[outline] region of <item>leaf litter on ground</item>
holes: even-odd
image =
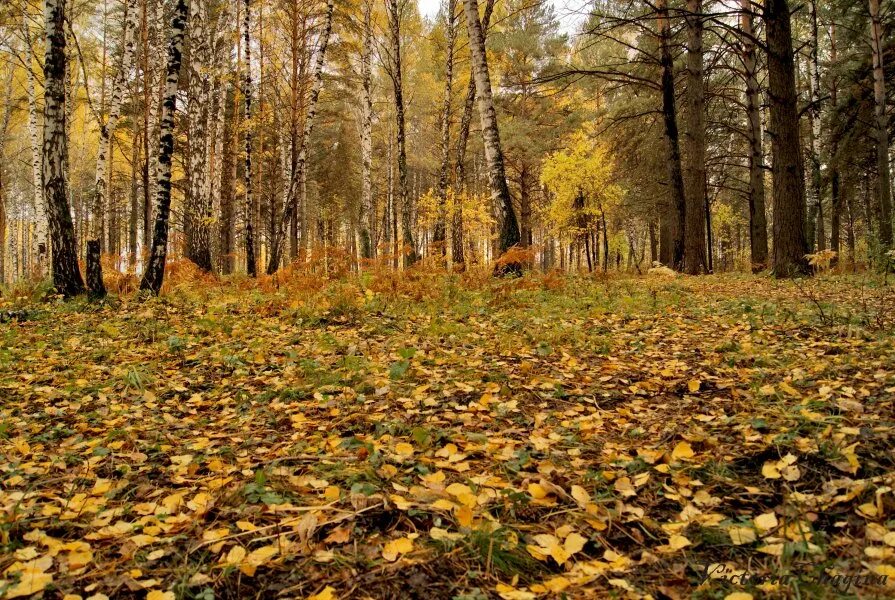
[[[0,505],[1,597],[134,598],[594,598],[878,597],[895,593],[895,510],[893,293],[870,276],[826,276],[802,284],[734,275],[699,278],[589,278],[547,274],[512,280],[412,272],[403,276],[379,273],[341,281],[301,277],[174,287],[159,299],[122,298],[100,306],[76,302],[29,307],[31,319],[3,324],[0,354]]]

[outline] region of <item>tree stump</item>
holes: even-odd
[[[100,299],[106,296],[107,292],[103,282],[100,258],[100,240],[89,240],[87,243],[86,266],[87,283],[89,296],[93,299]]]

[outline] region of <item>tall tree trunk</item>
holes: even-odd
[[[28,108],[28,127],[31,151],[31,179],[33,192],[32,200],[36,210],[35,237],[36,235],[38,273],[43,274],[43,266],[51,245],[48,242],[46,200],[44,194],[42,163],[41,133],[38,121],[38,101],[36,87],[36,79],[34,69],[34,52],[30,30],[28,12],[23,11],[23,35],[25,42],[25,50]]]
[[[8,130],[13,109],[12,101],[12,87],[15,70],[11,64],[7,69],[7,74],[4,82],[3,111],[3,116],[0,120],[0,284],[6,283],[6,264],[5,260],[6,250],[7,218],[5,180],[5,147],[6,135]]]
[[[133,115],[132,129],[131,180],[130,199],[128,217],[128,269],[135,273],[137,265],[138,229],[140,208],[139,185],[139,178],[138,171],[142,171],[141,164],[141,154],[142,148],[140,122],[135,111]],[[136,89],[133,94],[136,98]]]
[[[388,0],[387,6],[390,35],[390,51],[392,62],[390,66],[390,72],[393,88],[396,113],[396,137],[398,176],[398,197],[397,202],[400,213],[399,260],[399,269],[406,263],[411,264],[417,260],[411,224],[410,196],[408,191],[405,124],[405,109],[403,92],[401,48],[401,9],[399,0]]]
[[[122,103],[136,49],[135,38],[138,14],[136,0],[128,0],[125,9],[125,22],[122,37],[122,58],[120,68],[112,81],[108,120],[104,123],[99,123],[99,146],[97,154],[92,203],[94,222],[93,239],[99,240],[102,249],[102,227],[107,181],[106,181],[110,163],[110,148],[121,114]]]
[[[839,161],[839,136],[837,132],[833,132],[830,136],[830,154],[831,216],[830,249],[837,254],[833,257],[833,264],[837,264],[840,260],[841,240],[841,218],[843,205],[842,200]],[[829,31],[830,39],[830,61],[832,65],[838,64],[838,54],[835,23],[831,23]],[[838,107],[838,82],[835,76],[830,78],[830,103],[832,114],[836,114]]]
[[[463,216],[461,200],[467,191],[465,171],[465,158],[473,113],[475,107],[476,93],[474,67],[471,63],[467,93],[464,104],[464,109],[459,128],[455,169],[455,184],[460,194],[455,202],[455,219],[453,224],[454,232],[453,262],[464,264]],[[486,39],[495,0],[486,0],[482,23],[483,35]]]
[[[362,258],[369,259],[373,258],[375,251],[375,246],[373,237],[374,223],[376,216],[373,210],[372,177],[372,135],[373,125],[372,70],[373,36],[372,18],[373,0],[363,0],[363,25],[362,72],[362,112],[361,135],[362,170],[361,225]]]
[[[68,184],[66,176],[67,150],[65,93],[66,55],[66,40],[64,25],[66,0],[46,0],[45,9],[46,37],[44,67],[44,90],[43,179],[52,248],[52,270],[54,287],[58,293],[67,298],[83,293],[84,285],[78,264],[76,243],[68,197]]]
[[[703,38],[704,25],[702,12],[703,4],[702,0],[687,0],[687,10],[685,14],[688,35],[686,100],[687,104],[687,125],[686,136],[687,144],[685,212],[684,271],[690,274],[701,274],[709,270],[706,252],[706,230],[705,211],[707,204],[706,193],[707,189],[705,160],[706,156],[706,131]]]
[[[877,181],[877,201],[881,212],[879,231],[880,244],[886,249],[893,245],[892,227],[891,185],[889,161],[888,120],[886,109],[886,95],[884,66],[883,62],[884,54],[882,24],[880,14],[880,0],[869,0],[869,4],[871,19],[871,39],[873,62],[875,114],[875,124],[878,174]]]
[[[434,231],[434,242],[444,244],[439,250],[447,256],[453,253],[448,251],[447,245],[453,243],[453,239],[447,239],[446,232],[448,221],[453,221],[453,215],[447,212],[448,197],[450,149],[450,121],[453,80],[454,51],[457,37],[456,18],[456,0],[447,0],[445,7],[446,33],[447,39],[445,66],[445,84],[441,117],[441,162],[439,172],[438,187],[439,211]]]
[[[799,133],[799,116],[797,102],[790,10],[788,0],[766,0],[764,4],[764,17],[768,50],[768,58],[770,113],[770,135],[772,139],[773,175],[774,179],[774,274],[779,277],[789,277],[808,273],[808,263],[806,258],[809,248],[805,228],[805,180]]]
[[[755,33],[753,23],[752,0],[741,0],[740,26],[742,33],[742,54],[744,69],[747,118],[747,135],[749,146],[749,186],[748,197],[751,264],[753,272],[758,272],[768,268],[768,240],[766,210],[765,206],[764,155],[761,118],[761,103],[756,54]]]
[[[253,209],[254,203],[252,182],[252,140],[254,125],[252,118],[252,88],[251,65],[251,23],[250,0],[244,0],[243,29],[244,59],[245,58],[243,83],[245,140],[244,177],[245,196],[244,201],[244,238],[247,268],[247,272],[250,277],[257,277],[257,259],[255,253],[254,218]]]
[[[188,12],[188,0],[177,0],[172,20],[168,54],[168,59],[164,101],[161,108],[157,186],[158,192],[153,241],[140,289],[156,295],[160,293],[163,281],[167,251],[171,195],[171,168],[174,145],[174,122],[179,75],[182,58],[182,50]]]
[[[663,220],[663,256],[669,267],[678,270],[683,267],[686,218],[686,201],[682,171],[676,110],[676,102],[674,84],[673,61],[670,48],[670,24],[668,15],[667,0],[658,0],[656,4],[658,15],[657,25],[660,48],[661,80],[664,130],[666,146],[666,161],[670,202]],[[667,243],[668,249],[664,249]]]
[[[208,133],[207,129],[208,113],[210,109],[209,88],[208,31],[205,26],[209,18],[205,0],[191,0],[189,14],[189,80],[187,106],[188,136],[188,192],[184,205],[184,228],[185,256],[204,271],[211,271],[210,232],[211,202],[206,192],[208,174],[207,153]]]
[[[111,161],[111,145],[121,114],[122,103],[135,53],[135,36],[138,13],[136,0],[128,0],[125,8],[126,12],[122,43],[122,59],[120,68],[112,82],[109,104],[109,113],[107,121],[99,124],[100,136],[96,161],[95,180],[93,190],[92,206],[94,218],[94,227],[91,240],[98,242],[102,251],[103,233],[102,225],[106,202],[105,197]],[[101,264],[97,264],[98,273],[88,279],[91,295],[95,297],[105,296],[106,292],[103,284]],[[110,252],[115,249],[110,247]]]
[[[224,145],[222,150],[220,200],[220,218],[218,235],[219,257],[219,267],[222,274],[228,275],[234,272],[235,258],[234,228],[235,220],[235,182],[237,175],[237,160],[239,141],[239,134],[238,115],[240,110],[237,86],[229,86],[232,99],[227,94],[224,99],[228,104],[232,102],[229,112],[229,119],[225,113],[223,134],[224,140]]]
[[[488,67],[483,29],[479,17],[477,0],[463,0],[474,70],[474,75],[486,157],[492,201],[498,208],[500,215],[499,251],[503,253],[519,244],[521,237],[506,178],[503,156],[496,113],[493,102],[490,78]],[[510,265],[513,270],[520,270],[522,265]]]
[[[808,190],[808,219],[806,225],[806,236],[810,249],[815,247],[819,251],[826,248],[822,201],[821,160],[821,106],[819,48],[819,34],[817,8],[817,0],[811,0],[809,4],[810,12],[811,38],[808,65],[811,105],[808,115],[809,121],[811,154],[810,158],[811,174],[810,184]]]
[[[151,246],[152,230],[152,199],[157,196],[159,142],[160,138],[159,127],[160,106],[165,92],[166,55],[163,49],[163,8],[158,0],[143,0],[142,23],[143,57],[142,66],[144,82],[143,100],[144,104],[143,125],[144,133],[144,154],[145,160],[143,174],[143,244],[144,252],[148,253]]]
[[[318,46],[312,86],[301,141],[301,145],[297,158],[297,164],[290,180],[286,205],[276,224],[276,228],[271,243],[271,249],[267,269],[267,274],[273,274],[279,268],[286,229],[297,206],[297,196],[304,181],[307,164],[308,147],[317,111],[317,106],[323,83],[323,73],[326,52],[332,30],[334,6],[333,0],[328,0],[323,29],[320,35]]]

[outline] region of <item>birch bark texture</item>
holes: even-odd
[[[501,218],[499,244],[499,249],[502,253],[519,244],[521,237],[507,182],[498,124],[493,99],[482,25],[479,17],[477,0],[464,0],[464,8],[473,66],[473,72],[478,100],[479,109],[492,201],[497,207]]]
[[[110,146],[121,115],[123,98],[127,89],[129,73],[134,59],[136,45],[134,40],[138,15],[136,0],[128,0],[125,9],[125,20],[122,43],[122,57],[120,67],[112,82],[109,103],[109,114],[105,123],[99,122],[99,144],[97,153],[92,203],[94,229],[92,233],[92,239],[100,241],[100,248],[103,248],[102,224],[104,213],[107,177],[109,166]]]
[[[46,0],[45,9],[44,109],[44,119],[42,157],[43,183],[52,247],[52,270],[53,282],[56,292],[67,298],[84,293],[84,282],[78,266],[76,243],[68,196],[67,168],[66,101],[65,78],[67,70],[66,41],[64,26],[66,6],[66,0]]]
[[[361,204],[361,256],[365,259],[372,259],[375,254],[375,246],[373,233],[376,215],[373,209],[372,178],[372,144],[373,122],[372,73],[373,38],[372,17],[372,0],[363,0],[363,41],[361,61],[362,91],[361,153],[362,159],[362,172],[361,181],[362,185]]]
[[[445,83],[440,120],[441,130],[441,161],[439,171],[437,194],[439,202],[439,212],[434,231],[434,241],[444,246],[437,251],[444,252],[450,264],[452,239],[448,239],[447,230],[453,219],[453,215],[448,213],[447,200],[449,179],[451,108],[453,85],[453,74],[454,52],[457,34],[456,29],[456,0],[447,0],[444,9],[446,32]]]
[[[165,95],[161,109],[159,129],[160,135],[157,182],[158,193],[152,246],[140,287],[142,291],[156,295],[160,293],[163,282],[168,241],[171,194],[171,171],[174,146],[174,119],[176,112],[176,101],[188,10],[188,0],[177,0],[172,18],[168,52],[167,73],[165,83]]]

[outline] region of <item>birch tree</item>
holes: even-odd
[[[163,282],[167,253],[171,195],[171,170],[174,147],[174,121],[180,69],[182,60],[182,51],[188,13],[188,0],[177,0],[172,20],[168,52],[167,74],[165,84],[165,96],[160,115],[160,136],[157,183],[158,193],[152,246],[149,258],[140,286],[140,290],[159,295]]]
[[[66,56],[66,39],[64,23],[66,12],[66,0],[46,0],[45,9],[44,107],[43,147],[42,154],[43,182],[52,246],[52,268],[53,282],[56,292],[67,298],[84,293],[84,284],[78,265],[76,244],[68,197],[68,184],[66,176],[67,148],[65,95]]]
[[[373,39],[372,14],[372,0],[363,0],[362,4],[363,18],[363,34],[361,65],[362,88],[361,143],[362,170],[361,179],[362,190],[361,203],[361,256],[366,259],[371,259],[375,254],[375,245],[373,232],[376,215],[373,208],[372,177],[373,166],[372,161],[373,111],[372,75]]]
[[[505,174],[504,162],[496,113],[493,100],[482,25],[479,17],[477,0],[464,0],[464,6],[470,47],[474,68],[474,76],[486,157],[492,201],[497,207],[501,218],[499,241],[499,249],[502,253],[519,244],[521,238]],[[521,270],[521,265],[508,265],[508,269],[516,271]]]
[[[447,200],[449,180],[451,110],[453,78],[454,50],[457,36],[456,29],[456,0],[447,0],[444,9],[446,33],[445,83],[440,120],[441,132],[441,161],[439,169],[438,186],[437,191],[439,203],[439,213],[434,232],[434,242],[444,244],[440,251],[444,251],[449,267],[452,260],[452,236],[447,235],[448,230],[452,229],[453,215],[448,213]]]

